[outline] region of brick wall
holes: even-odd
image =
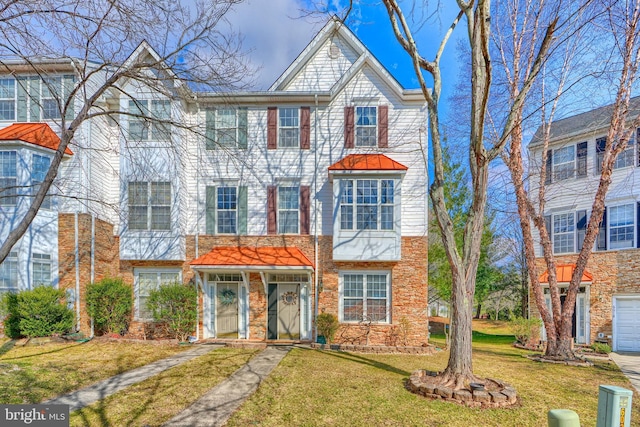
[[[118,240],[113,233],[113,225],[95,217],[94,224],[94,280],[98,281],[105,277],[114,277],[118,275],[118,261],[119,255]],[[91,282],[92,242],[91,214],[78,214],[78,264],[80,295],[80,330],[86,334],[90,334],[90,320],[86,310],[86,286]],[[69,289],[75,293],[76,285],[76,271],[75,214],[59,214],[58,221],[59,226],[58,243],[59,273],[59,289]]]
[[[640,270],[638,266],[640,259],[640,249],[631,249],[618,251],[598,252],[592,252],[586,270],[593,275],[593,280],[589,287],[589,296],[588,301],[590,316],[590,342],[594,342],[599,332],[607,336],[611,336],[613,332],[612,321],[613,296],[619,294],[640,293]],[[575,263],[576,255],[556,256],[557,265]],[[533,316],[540,316],[531,290],[530,289],[531,312]],[[546,271],[543,258],[538,258],[537,263],[538,270],[541,275]]]

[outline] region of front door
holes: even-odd
[[[268,298],[268,315],[267,338],[271,340],[300,340],[300,305],[299,284],[284,284],[269,284],[268,289],[269,293]]]
[[[217,338],[238,338],[238,283],[217,283],[216,307],[217,319],[216,331]]]

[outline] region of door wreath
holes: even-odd
[[[233,290],[227,288],[220,291],[219,294],[220,303],[223,305],[230,305],[234,303],[235,302],[236,294]]]
[[[297,296],[298,296],[296,292],[289,291],[282,294],[281,299],[285,305],[296,305],[297,303]]]

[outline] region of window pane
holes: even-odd
[[[298,147],[299,143],[299,108],[279,108],[279,147]]]
[[[16,160],[16,151],[0,151],[0,206],[13,206],[17,204],[17,195]]]
[[[363,275],[350,274],[346,274],[343,276],[344,294],[345,297],[363,297],[364,293],[364,279]]]
[[[553,235],[554,253],[563,253],[574,252],[575,218],[574,213],[568,213],[564,214],[553,215]]]
[[[280,211],[278,220],[279,224],[279,232],[283,234],[293,234],[298,233],[298,211]]]
[[[363,320],[363,299],[344,299],[343,306],[343,321],[359,321]]]
[[[278,193],[278,197],[279,209],[293,209],[297,210],[299,207],[299,191],[298,187],[279,187]]]
[[[615,249],[633,247],[634,245],[634,218],[635,204],[627,204],[629,205],[617,206],[609,208],[610,243],[610,249]]]
[[[387,279],[386,275],[367,275],[367,298],[386,298],[387,294]]]
[[[340,206],[340,212],[341,230],[353,230],[353,206]]]
[[[376,132],[376,127],[356,127],[356,146],[361,147],[374,147],[377,145]]]
[[[374,322],[382,322],[386,321],[387,317],[386,299],[367,299],[366,306],[366,314],[367,320]]]
[[[356,107],[356,126],[375,126],[377,123],[377,113],[376,111],[377,107]]]
[[[375,230],[377,229],[377,206],[368,206],[357,206],[357,229],[360,230],[366,229]]]
[[[0,79],[0,120],[15,120],[15,79]]]
[[[0,265],[0,294],[6,292],[16,292],[18,289],[18,269],[17,252],[11,252]]]
[[[554,179],[557,181],[572,178],[574,177],[575,169],[575,146],[570,146],[554,150],[553,156]]]
[[[147,229],[148,223],[148,219],[147,215],[148,210],[147,206],[129,206],[129,229],[134,230],[143,230]]]
[[[377,107],[356,107],[355,111],[356,115],[356,146],[377,146]]]
[[[178,272],[163,272],[165,273],[160,273],[160,285],[179,283],[180,281]]]
[[[170,207],[162,206],[152,206],[151,215],[151,230],[171,230],[171,220]]]
[[[155,120],[151,123],[152,131],[152,139],[158,141],[170,141],[171,117],[171,104],[169,100],[151,100],[151,112]]]
[[[151,182],[151,205],[171,205],[171,184],[168,182]]]

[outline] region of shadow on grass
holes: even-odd
[[[81,343],[75,343],[58,348],[53,350],[21,356],[13,357],[8,357],[2,360],[10,361],[11,360],[18,360],[23,359],[40,356],[42,355],[51,354],[63,351],[73,347],[80,346],[86,344],[86,341]],[[1,357],[4,353],[2,353],[2,348],[4,348],[4,344],[0,351],[0,355]],[[11,349],[9,349],[4,352],[7,352]]]
[[[400,375],[408,377],[412,374],[411,373],[397,368],[388,364],[362,356],[357,354],[346,352],[330,350],[315,350],[307,349],[310,351],[317,351],[330,356],[348,361],[362,364],[368,366],[383,370]]]
[[[3,344],[0,348],[0,356],[4,355],[5,354],[9,351],[14,348],[16,340],[10,340]]]

